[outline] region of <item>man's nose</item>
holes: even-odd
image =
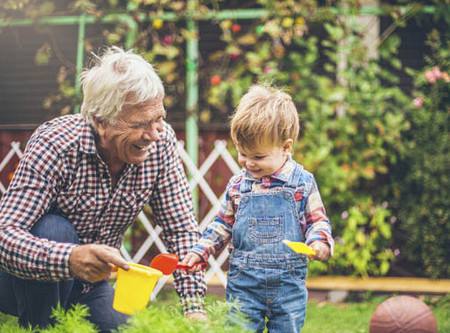
[[[144,138],[145,140],[154,141],[159,141],[160,137],[161,139],[161,134],[163,130],[162,126],[161,126],[158,124],[152,124],[149,129],[144,132]]]
[[[151,127],[151,128],[143,132],[143,139],[149,141],[159,141],[160,139],[161,131],[159,130],[155,127]]]

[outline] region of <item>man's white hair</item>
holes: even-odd
[[[81,114],[92,123],[94,116],[109,123],[114,123],[115,119],[125,103],[136,104],[164,97],[164,89],[161,80],[151,65],[139,55],[130,50],[126,51],[118,47],[113,46],[108,48],[101,57],[94,55],[96,62],[92,68],[84,70],[81,75],[81,81],[83,92],[83,102],[81,108]]]

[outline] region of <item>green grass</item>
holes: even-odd
[[[158,300],[147,309],[134,316],[128,326],[120,328],[120,333],[146,333],[150,330],[161,333],[175,333],[180,332],[191,333],[244,333],[243,329],[229,324],[226,320],[226,315],[228,308],[221,298],[213,296],[207,297],[207,307],[210,319],[208,323],[200,323],[187,320],[181,315],[176,296],[174,292],[165,292],[158,296]],[[320,303],[313,301],[309,302],[306,323],[302,333],[368,333],[370,318],[377,305],[385,299],[380,297],[370,297],[366,300],[361,302],[352,302],[340,304]],[[78,307],[64,315],[61,311],[55,313],[59,323],[48,329],[40,331],[42,333],[92,333],[96,332],[91,324],[82,319],[86,314],[85,309]],[[437,320],[440,333],[450,332],[450,296],[424,300],[430,305]],[[0,333],[29,333],[32,331],[19,328],[15,318],[0,314]]]

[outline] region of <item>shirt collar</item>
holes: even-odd
[[[95,142],[95,131],[93,127],[89,124],[89,122],[84,119],[83,119],[81,131],[80,142],[80,150],[88,154],[96,154],[97,150]]]
[[[264,183],[264,178],[266,178],[274,180],[278,180],[283,182],[287,182],[289,179],[292,173],[295,168],[295,164],[290,154],[288,158],[281,168],[271,175],[266,177],[262,177],[261,182],[262,180]],[[259,181],[259,180],[255,178],[247,171],[245,171],[245,178],[251,181]]]

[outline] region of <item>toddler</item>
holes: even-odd
[[[229,271],[226,292],[227,301],[237,301],[249,321],[250,330],[262,333],[266,325],[270,333],[299,333],[304,323],[307,299],[305,281],[307,270],[307,258],[303,255],[292,252],[281,240],[307,242],[317,253],[312,259],[326,260],[332,252],[334,244],[331,233],[331,228],[313,175],[292,159],[291,151],[299,132],[298,113],[290,96],[282,91],[262,86],[253,86],[242,98],[231,121],[231,136],[238,152],[238,160],[243,170],[229,181],[221,208],[215,219],[204,232],[202,238],[182,261],[189,265],[204,261],[230,241]]]

